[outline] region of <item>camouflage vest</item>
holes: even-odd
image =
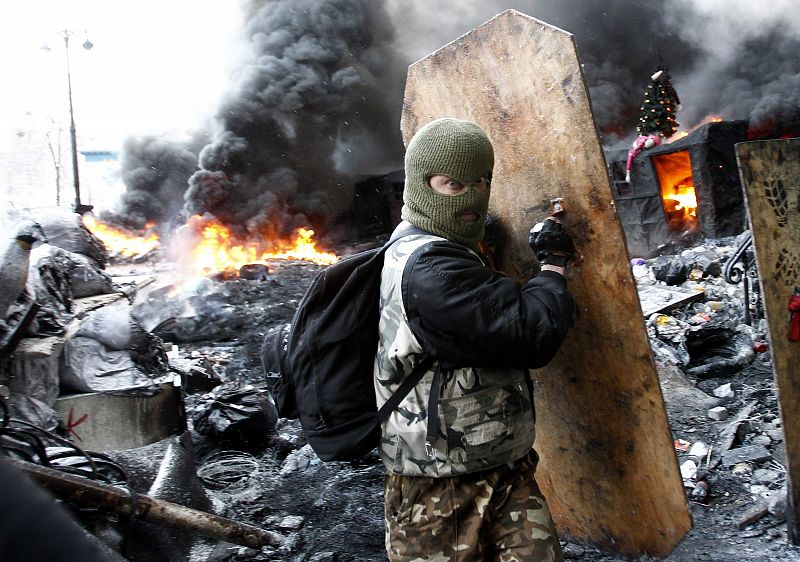
[[[516,460],[529,453],[534,439],[534,421],[525,370],[476,368],[442,369],[438,360],[382,426],[381,457],[388,470],[398,474],[441,477],[467,473],[494,467]],[[381,300],[380,335],[375,367],[377,403],[379,408],[397,388],[403,379],[426,354],[409,326],[402,296],[402,279],[405,266],[412,253],[423,245],[444,239],[433,235],[415,234],[400,239],[386,252],[381,285]],[[430,448],[425,446],[428,423],[429,396],[435,380],[440,387],[438,406],[431,407],[438,412],[438,430]]]

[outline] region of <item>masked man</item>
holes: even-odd
[[[534,478],[537,457],[533,449],[535,423],[531,380],[527,369],[544,366],[554,357],[573,322],[574,301],[566,287],[564,271],[576,252],[572,240],[557,221],[551,217],[531,232],[530,243],[541,264],[541,272],[523,286],[490,268],[479,252],[490,198],[494,154],[491,141],[480,127],[471,122],[444,117],[425,125],[412,139],[406,151],[403,220],[396,231],[408,231],[387,251],[382,274],[380,336],[375,368],[377,401],[380,408],[415,366],[430,357],[434,361],[417,384],[383,424],[380,454],[386,467],[385,492],[386,547],[390,561],[539,561],[562,560],[561,550],[546,502]]]

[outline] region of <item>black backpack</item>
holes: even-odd
[[[379,296],[384,254],[391,244],[401,236],[425,232],[411,228],[398,234],[382,247],[359,253],[344,259],[318,273],[298,305],[291,324],[277,327],[266,334],[262,348],[262,360],[270,389],[281,417],[299,420],[308,442],[321,460],[330,461],[351,460],[365,456],[380,443],[380,425],[419,381],[434,361],[430,356],[417,365],[387,402],[378,411],[375,397],[374,366],[379,334]]]

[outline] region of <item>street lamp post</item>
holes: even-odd
[[[69,50],[69,39],[73,32],[69,30],[64,30],[60,32],[64,40],[66,56],[67,79],[70,121],[70,132],[74,190],[75,194],[74,209],[76,213],[83,214],[92,210],[92,205],[83,205],[81,201],[78,155],[72,95]],[[83,45],[84,49],[89,50],[93,47],[92,43],[87,39]]]

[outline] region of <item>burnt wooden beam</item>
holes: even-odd
[[[80,507],[88,507],[141,519],[148,522],[196,533],[209,538],[222,540],[256,549],[265,546],[279,546],[282,542],[279,534],[201,511],[91,480],[38,465],[15,459],[8,459],[9,463],[23,471],[59,498]]]

